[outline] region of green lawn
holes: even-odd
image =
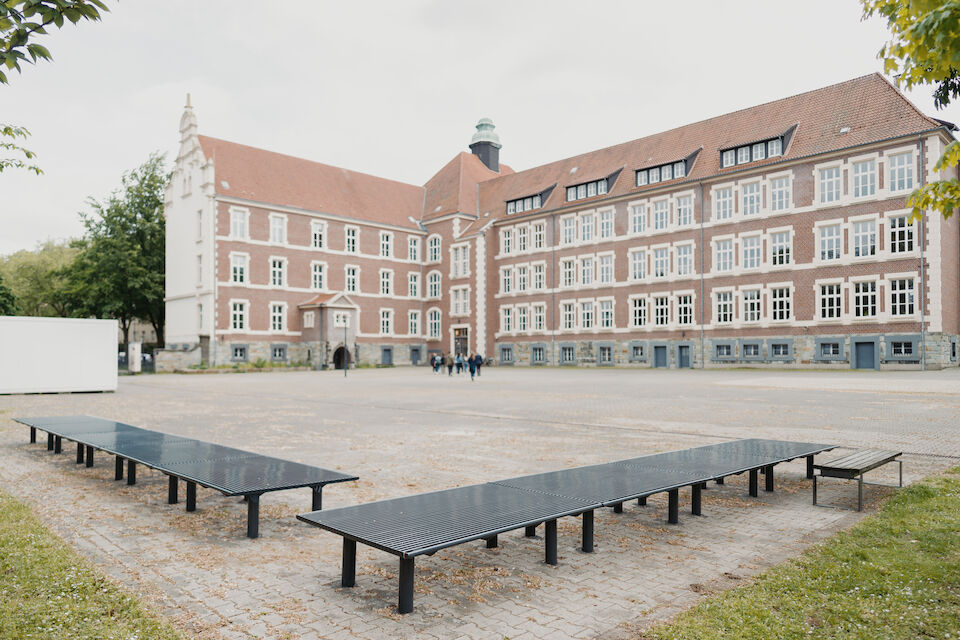
[[[0,490],[0,639],[58,638],[71,639],[178,639],[182,637],[168,623],[105,577],[89,563],[80,557],[62,540],[45,528],[27,506]]]
[[[810,638],[879,640],[960,639],[960,467],[898,492],[878,513],[806,552],[801,557],[766,572],[747,585],[710,598],[666,624],[647,631],[644,637],[653,640],[708,639],[764,640]]]

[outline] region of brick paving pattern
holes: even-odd
[[[602,638],[611,640],[638,636],[642,629],[791,556],[862,517],[854,512],[812,507],[802,460],[777,467],[777,492],[749,499],[744,476],[705,491],[702,517],[689,516],[689,492],[681,491],[681,524],[666,525],[666,496],[653,497],[647,506],[628,505],[622,515],[603,509],[596,518],[596,553],[579,552],[579,520],[567,517],[559,524],[559,567],[543,564],[543,538],[525,539],[522,531],[501,535],[499,548],[487,550],[482,540],[418,559],[414,613],[396,615],[396,557],[359,545],[356,588],[339,588],[341,538],[295,521],[294,514],[310,510],[309,490],[266,494],[261,501],[261,538],[245,539],[245,504],[199,488],[197,513],[167,503],[164,476],[144,469],[133,488],[113,481],[112,461],[101,454],[93,470],[76,465],[69,446],[60,457],[27,442],[27,429],[9,420],[16,415],[91,414],[358,474],[360,482],[328,486],[323,499],[327,508],[743,437],[766,437],[905,450],[906,482],[959,463],[960,372],[846,373],[726,371],[521,370],[490,368],[475,382],[409,369],[352,371],[346,380],[334,372],[124,377],[116,394],[0,396],[0,485],[31,505],[57,533],[108,573],[167,613],[189,636],[205,638]],[[825,480],[821,499],[854,505],[856,484]],[[891,490],[870,486],[866,491],[867,513]],[[895,464],[873,474],[876,481],[895,481]]]

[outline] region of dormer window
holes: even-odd
[[[506,204],[506,210],[507,214],[520,213],[534,209],[540,208],[542,205],[542,197],[540,193],[535,195],[508,201]]]
[[[655,184],[661,181],[666,181],[686,177],[686,160],[682,160],[677,162],[669,163],[658,166],[636,171],[636,186],[644,186],[650,184]]]
[[[753,145],[752,151],[753,161],[765,159],[766,144],[762,142]]]
[[[652,184],[656,183],[660,181],[660,167],[650,169],[648,172],[649,174],[649,182]]]
[[[737,164],[743,164],[751,162],[751,150],[749,146],[738,148],[737,153]]]
[[[722,159],[722,166],[725,168],[736,164],[736,151],[731,149],[723,152]]]
[[[782,155],[784,140],[784,136],[778,137],[733,148],[721,150],[721,164],[723,168],[754,162]],[[784,135],[789,137],[791,132],[789,131]]]
[[[780,138],[776,138],[767,142],[768,149],[768,156],[773,157],[782,155],[782,141]]]
[[[567,187],[566,190],[567,201],[571,201],[578,200],[599,195],[603,195],[607,193],[607,178]]]

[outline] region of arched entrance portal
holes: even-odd
[[[349,351],[342,346],[335,350],[333,358],[335,369],[343,369],[349,366],[350,358]]]

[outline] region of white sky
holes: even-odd
[[[789,2],[484,1],[352,2],[285,1],[271,4],[223,0],[108,3],[111,9],[100,23],[67,26],[43,40],[55,61],[27,67],[0,90],[0,121],[28,127],[33,134],[26,146],[38,153],[44,176],[9,170],[0,175],[0,255],[83,232],[78,217],[87,197],[103,198],[119,185],[121,173],[142,163],[154,149],[176,156],[179,120],[187,91],[191,93],[201,133],[420,185],[468,144],[478,118],[492,117],[502,141],[501,162],[522,169],[883,69],[875,54],[889,35],[882,20],[863,21],[857,0]],[[909,95],[925,113],[960,124],[960,104],[936,113],[927,89]]]

